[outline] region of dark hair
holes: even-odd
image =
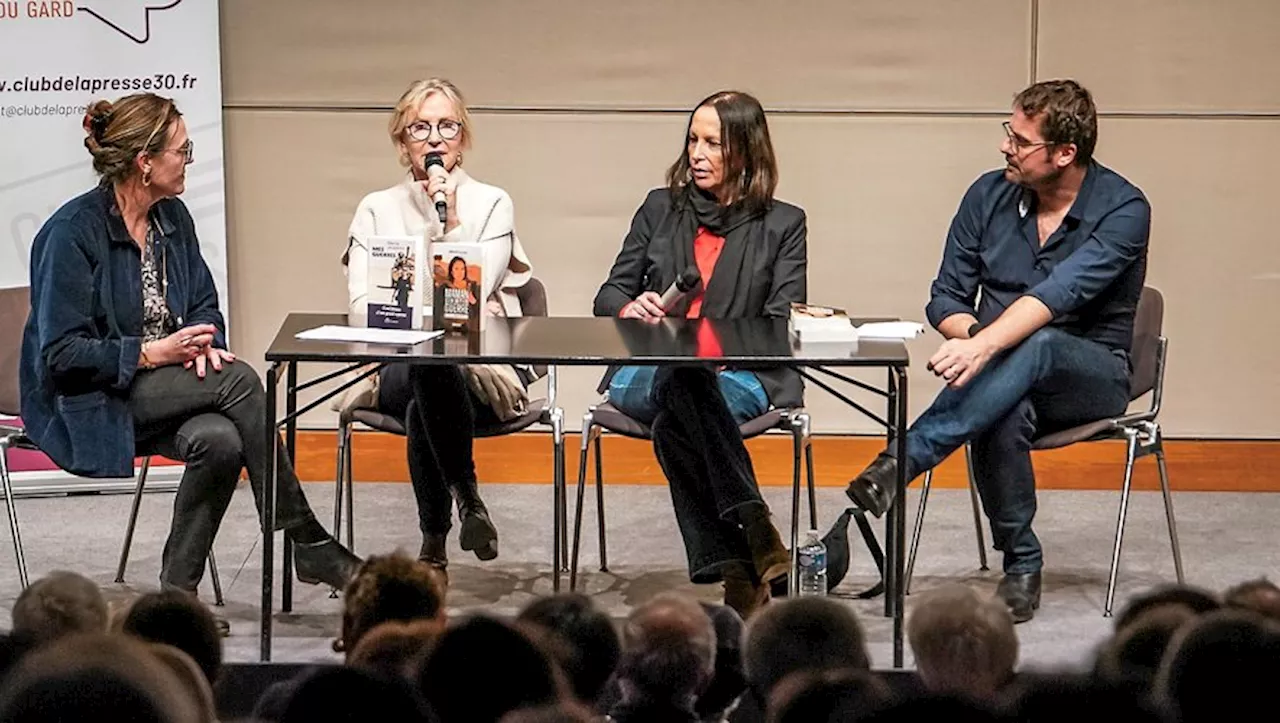
[[[680,192],[690,181],[691,171],[688,150],[688,138],[696,111],[704,107],[713,107],[719,116],[723,161],[724,183],[728,184],[731,192],[727,195],[735,203],[742,203],[752,210],[764,210],[771,204],[778,181],[778,168],[764,110],[758,100],[745,92],[727,90],[715,93],[702,100],[691,112],[679,156],[666,173],[666,183],[673,195]]]
[[[150,642],[168,644],[188,654],[195,661],[211,685],[217,678],[223,659],[222,641],[214,616],[204,605],[187,593],[175,589],[141,595],[129,608],[121,624],[121,631]]]
[[[1203,616],[1180,630],[1165,657],[1156,687],[1163,692],[1175,718],[1186,723],[1201,721],[1246,720],[1268,705],[1273,686],[1280,675],[1280,628],[1255,613],[1235,610],[1221,610]]]
[[[566,644],[560,647],[566,654],[557,657],[577,697],[581,700],[591,702],[597,699],[615,668],[619,659],[621,646],[617,632],[609,616],[597,608],[588,596],[578,593],[562,593],[534,600],[519,613],[517,620],[544,628]]]
[[[464,270],[463,281],[467,281],[467,267],[466,260],[460,256],[455,256],[450,261],[447,268],[446,275],[447,281],[453,281],[452,272],[455,263],[462,263]]]
[[[772,723],[804,723],[810,721],[829,721],[860,720],[869,713],[883,707],[892,697],[887,685],[870,671],[849,669],[830,670],[807,670],[788,675],[770,694],[768,721]]]
[[[75,633],[101,633],[106,631],[108,619],[108,606],[98,586],[92,581],[77,573],[58,570],[38,579],[20,593],[11,610],[13,632],[36,643],[42,643]]]
[[[853,610],[835,600],[821,597],[791,599],[767,606],[750,622],[744,653],[744,662],[748,679],[758,694],[765,695],[787,674],[807,668],[841,668],[870,669],[863,630]]]
[[[152,93],[142,93],[122,97],[113,103],[106,100],[99,100],[89,105],[83,120],[83,127],[86,134],[84,144],[93,159],[93,167],[104,184],[123,182],[138,172],[134,161],[139,153],[160,153],[170,141],[169,128],[182,116],[172,100]]]
[[[1096,108],[1089,91],[1073,80],[1047,80],[1032,85],[1021,91],[1015,98],[1014,105],[1029,117],[1039,116],[1040,131],[1045,141],[1058,145],[1074,144],[1077,150],[1075,162],[1078,166],[1091,162],[1097,141],[1097,123]]]
[[[420,665],[417,675],[419,690],[443,722],[466,721],[470,723],[495,723],[507,712],[528,706],[555,703],[560,692],[556,669],[549,657],[532,639],[517,628],[492,618],[477,615],[468,618],[446,630]],[[497,684],[485,686],[477,695],[478,671]]]
[[[1139,723],[1161,723],[1162,717],[1142,697],[1133,695],[1130,689],[1091,679],[1085,675],[1021,673],[1015,682],[1006,702],[1006,719],[1020,721],[1043,721],[1047,723],[1064,723],[1091,720],[1112,720]]]
[[[299,682],[283,709],[278,723],[310,723],[314,721],[328,721],[355,720],[411,722],[433,720],[417,692],[405,680],[386,678],[368,671],[342,666],[325,666],[308,674]]]
[[[1118,632],[1100,648],[1095,665],[1095,676],[1107,683],[1130,688],[1137,695],[1144,696],[1149,693],[1158,673],[1162,659],[1179,628],[1197,617],[1197,613],[1184,605],[1170,603],[1150,608]]]
[[[1224,608],[1251,610],[1275,621],[1280,621],[1280,588],[1266,578],[1256,578],[1239,584],[1230,588],[1224,592],[1223,599]]]
[[[1115,617],[1114,630],[1119,631],[1127,626],[1149,609],[1166,604],[1176,604],[1184,606],[1198,615],[1217,610],[1221,607],[1221,603],[1215,593],[1188,585],[1178,584],[1159,587],[1130,599]]]
[[[346,651],[353,651],[362,636],[380,623],[391,621],[408,621],[437,618],[442,610],[444,597],[436,574],[428,564],[411,559],[401,552],[388,555],[377,555],[367,558],[346,588],[342,627],[342,643]]]

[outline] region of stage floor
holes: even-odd
[[[1043,604],[1035,620],[1019,626],[1022,668],[1084,667],[1112,625],[1102,614],[1119,492],[1042,492],[1036,528],[1045,548],[1046,563]],[[92,495],[17,500],[31,578],[55,569],[75,570],[99,582],[114,605],[122,604],[138,592],[157,589],[160,554],[171,516],[172,493],[145,495],[125,585],[112,582],[131,499],[129,495]],[[619,620],[650,596],[667,589],[684,589],[708,601],[719,598],[719,586],[691,586],[668,494],[662,486],[606,486],[610,573],[598,572],[594,495],[588,490],[584,521],[582,563],[587,593]],[[487,485],[482,490],[500,533],[500,556],[483,564],[451,542],[450,614],[478,611],[511,616],[533,597],[550,592],[551,488],[537,485]],[[1217,590],[1241,580],[1280,572],[1280,493],[1186,493],[1174,497],[1188,581]],[[228,661],[257,661],[261,555],[250,491],[240,485],[216,543],[232,634],[226,647]],[[992,592],[999,577],[999,557],[991,551],[992,571],[980,573],[967,493],[958,489],[933,491],[908,614],[914,597],[946,583],[961,581]],[[1116,608],[1130,595],[1175,578],[1159,493],[1143,492],[1132,495]],[[415,554],[419,543],[412,491],[407,484],[358,483],[355,489],[357,553],[368,554],[401,548]],[[330,599],[328,588],[296,585],[293,613],[277,613],[274,660],[300,662],[338,660],[329,647],[339,628],[341,599]],[[865,622],[874,666],[891,665],[891,624],[883,615],[883,601],[853,599],[847,595],[874,582],[870,557],[855,543],[853,568],[839,591]],[[0,601],[5,627],[19,587],[6,525],[0,525]],[[322,522],[332,522],[333,486],[313,482],[304,486]],[[846,506],[840,490],[819,488],[820,525],[824,530]],[[784,526],[789,511],[789,489],[769,486],[764,493]],[[911,491],[909,521],[914,518],[917,491]],[[207,575],[201,595],[212,601]]]

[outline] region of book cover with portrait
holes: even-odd
[[[423,327],[423,272],[419,260],[422,256],[423,243],[421,238],[406,236],[372,236],[368,238],[367,291],[367,326],[373,328],[406,329],[418,329]]]
[[[482,247],[474,244],[433,243],[431,247],[432,263],[434,329],[467,333],[477,332],[483,329],[484,321],[482,312],[483,266]]]

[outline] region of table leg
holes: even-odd
[[[286,430],[285,441],[286,453],[292,466],[296,469],[296,435],[297,427],[295,414],[297,410],[297,362],[289,362],[286,366]],[[292,612],[293,606],[293,545],[291,539],[285,534],[282,544],[282,612]]]
[[[892,536],[894,554],[887,566],[887,573],[892,575],[894,582],[891,594],[894,602],[893,641],[893,666],[900,669],[904,664],[903,647],[903,626],[905,614],[905,581],[903,552],[905,548],[906,510],[906,491],[907,483],[905,462],[907,458],[906,435],[908,410],[907,399],[907,374],[905,368],[894,368],[891,373],[894,378],[892,403],[896,406],[893,415],[894,425],[895,455],[898,460],[896,485],[897,489],[896,501],[891,510]]]
[[[262,596],[260,634],[260,660],[268,663],[271,659],[273,596],[274,537],[276,487],[277,477],[276,462],[278,439],[276,419],[278,363],[273,363],[268,367],[265,382],[265,418],[266,449],[271,458],[264,467],[266,475],[263,486],[261,505],[262,552],[263,556],[262,573]]]

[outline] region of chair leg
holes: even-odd
[[[569,592],[576,592],[580,553],[581,532],[585,491],[586,470],[589,450],[589,443],[591,432],[591,414],[587,413],[584,418],[580,449],[579,472],[577,481],[575,510],[572,539],[572,546],[569,570]]]
[[[8,462],[9,440],[4,438],[0,440],[0,482],[3,486],[4,495],[21,587],[24,591],[28,586],[28,574],[23,545],[20,532]]]
[[[966,463],[968,485],[971,501],[981,571],[988,571],[989,567],[985,542],[985,535],[983,530],[981,509],[974,471],[972,457],[969,446],[965,445],[964,451]]]
[[[593,443],[595,452],[595,483],[597,502],[597,519],[598,541],[600,564],[599,571],[605,573],[609,572],[606,541],[606,529],[603,484],[603,472],[601,431],[596,429]]]
[[[345,508],[347,546],[350,551],[355,552],[354,533],[354,487],[353,464],[353,434],[348,428],[347,441],[347,450],[344,460],[344,480],[343,485],[346,497]],[[340,536],[340,530],[335,529],[333,533],[336,538]]]
[[[913,573],[923,526],[928,497],[931,487],[934,470],[930,469],[925,475],[922,484],[921,493],[914,525],[905,573],[904,588],[905,594],[910,594]]]
[[[1133,470],[1137,451],[1138,436],[1136,431],[1130,429],[1127,433],[1127,455],[1113,551],[1110,570],[1104,610],[1104,617],[1111,617],[1113,607],[1118,570],[1131,487]]]
[[[556,511],[560,554],[557,563],[561,573],[569,573],[569,554],[567,486],[565,476],[565,460],[563,419],[562,412],[557,411],[553,416],[553,462],[555,466],[553,473],[553,483],[559,491],[559,497],[560,503]]]
[[[817,528],[817,513],[814,464],[812,443],[811,439],[806,441],[805,451],[806,459],[806,466],[807,484],[810,510],[810,520],[812,528]]]
[[[1179,584],[1184,582],[1183,568],[1172,502],[1171,490],[1169,485],[1165,457],[1162,446],[1155,453],[1163,496],[1175,567],[1176,577]]]
[[[208,554],[207,562],[215,598],[214,604],[218,607],[223,607],[225,602],[215,555],[213,548],[211,547]]]
[[[337,437],[337,456],[335,470],[335,491],[333,533],[336,539],[341,539],[344,495],[345,469],[345,457],[348,452],[349,436],[349,424],[340,424]]]
[[[138,517],[144,489],[149,470],[151,459],[149,456],[144,458],[138,475],[130,516],[128,520],[126,531],[120,554],[115,583],[125,583],[125,573]]]

